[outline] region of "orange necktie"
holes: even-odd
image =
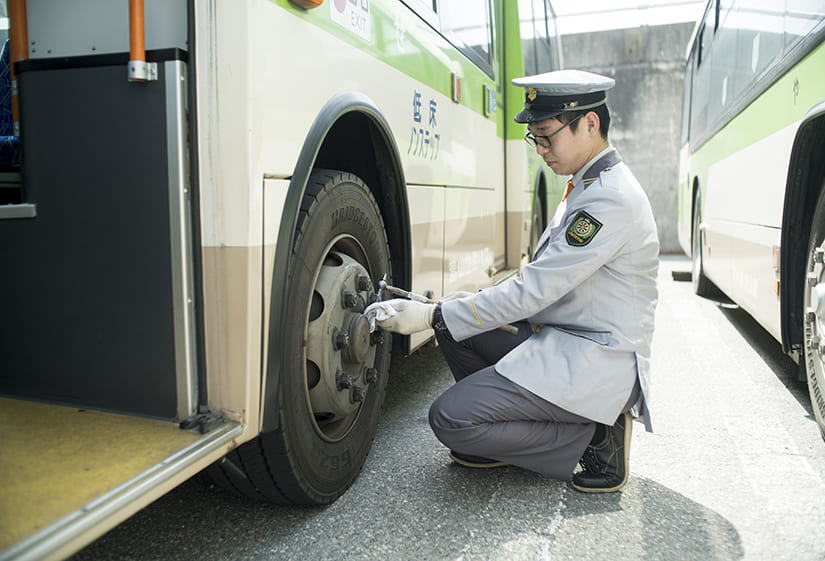
[[[565,191],[563,195],[562,201],[564,201],[572,190],[574,188],[572,180],[568,180],[567,185]]]

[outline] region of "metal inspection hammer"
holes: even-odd
[[[386,283],[386,273],[379,282],[377,291],[379,302],[382,298],[383,294],[385,290],[397,296],[399,296],[423,303],[437,303],[437,301],[422,295],[395,287]],[[514,335],[518,335],[518,329],[512,325],[507,324],[497,327],[498,329]]]
[[[386,279],[386,273],[379,282],[378,285],[378,296],[380,301],[383,296],[383,292],[386,291],[397,296],[400,296],[412,300],[424,303],[437,303],[436,301],[422,295],[409,291],[404,290],[387,284]]]

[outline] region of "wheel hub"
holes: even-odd
[[[329,252],[321,267],[313,290],[313,305],[307,325],[305,344],[307,371],[307,387],[309,403],[314,417],[316,430],[325,440],[334,441],[343,438],[355,423],[362,403],[367,397],[372,382],[376,352],[374,341],[369,331],[369,323],[363,312],[366,304],[373,296],[369,274],[360,263],[346,254],[334,250]]]
[[[348,343],[342,350],[344,361],[353,364],[362,364],[365,360],[370,349],[370,339],[369,322],[363,313],[350,313],[345,321],[345,331],[347,335]]]
[[[807,282],[804,305],[806,312],[805,318],[806,322],[804,331],[806,352],[812,357],[818,355],[818,360],[810,362],[809,366],[815,369],[822,368],[822,358],[825,354],[825,345],[823,341],[823,327],[825,323],[825,282],[823,282],[823,265],[825,250],[820,247],[814,249],[808,259]]]

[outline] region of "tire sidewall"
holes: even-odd
[[[806,319],[803,326],[804,332],[803,355],[809,392],[815,416],[820,432],[825,437],[825,369],[822,356],[812,348],[811,339],[813,327]],[[802,275],[803,289],[807,295],[811,289],[808,285],[807,273],[812,271],[812,256],[815,248],[821,246],[825,237],[825,185],[823,185],[814,214],[808,243],[805,274]],[[806,296],[803,300],[802,318],[807,317],[807,302],[810,298]]]
[[[366,397],[353,427],[343,438],[333,443],[324,439],[315,430],[312,412],[306,395],[306,378],[303,349],[309,303],[319,267],[331,242],[341,236],[350,236],[358,240],[369,262],[362,264],[369,272],[374,283],[390,270],[387,240],[379,210],[367,187],[354,175],[338,172],[325,172],[326,183],[308,209],[308,214],[296,236],[287,291],[286,324],[279,397],[279,408],[286,446],[294,475],[313,502],[326,503],[340,495],[356,477],[370,448],[384,396],[389,358],[389,336],[376,350],[374,367],[379,371],[378,381],[368,386]]]
[[[542,202],[539,193],[539,187],[537,186],[534,192],[531,215],[531,224],[529,242],[529,253],[528,258],[532,260],[538,247],[538,242],[542,235],[546,226],[544,222],[541,206]]]
[[[702,248],[700,224],[701,222],[701,196],[697,193],[694,197],[693,205],[691,245],[692,271],[692,282],[694,293],[701,294],[703,289],[704,274],[702,260]]]

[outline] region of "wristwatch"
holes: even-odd
[[[442,304],[438,303],[434,309],[432,318],[431,327],[437,332],[444,332],[449,331],[443,318],[442,309]]]

